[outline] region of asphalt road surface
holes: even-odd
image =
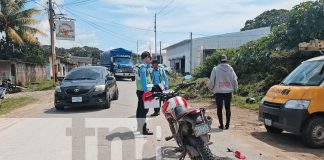
[[[147,120],[149,129],[154,132],[154,136],[143,136],[136,132],[136,122],[135,115],[136,111],[137,99],[135,92],[135,83],[130,81],[119,81],[118,85],[120,93],[118,101],[113,101],[110,109],[101,109],[96,107],[68,108],[63,111],[56,111],[53,105],[53,91],[47,92],[43,95],[40,95],[40,100],[32,104],[0,117],[0,160],[92,160],[123,159],[127,160],[136,159],[144,159],[148,160],[163,159],[179,159],[179,153],[172,152],[176,146],[175,140],[166,141],[163,139],[171,134],[166,121],[162,115]],[[260,159],[264,160],[287,159],[303,159],[303,157],[292,157],[284,153],[277,153],[274,148],[258,140],[251,138],[242,138],[242,136],[234,134],[230,131],[223,131],[216,129],[218,124],[214,119],[212,133],[212,144],[210,148],[217,159],[236,159],[233,153],[227,152],[227,148],[229,148],[240,151],[248,157],[247,159],[255,160]],[[152,108],[149,113],[153,112]]]

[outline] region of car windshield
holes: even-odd
[[[101,69],[93,68],[80,68],[72,71],[66,76],[64,80],[93,80],[102,79],[103,75],[102,71]]]
[[[324,73],[323,75],[324,69],[324,61],[311,61],[309,62],[305,62],[303,63],[298,67],[289,75],[285,78],[285,79],[281,84],[285,85],[304,86],[317,86],[321,85],[324,79]]]
[[[115,57],[114,60],[114,62],[129,62],[130,64],[131,60],[130,58],[120,57]]]

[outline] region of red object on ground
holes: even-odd
[[[241,154],[241,152],[240,151],[236,151],[235,153],[235,157],[239,158],[240,159],[245,159],[247,157],[245,155]]]

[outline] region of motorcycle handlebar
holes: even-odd
[[[164,99],[168,99],[168,97],[172,97],[176,96],[179,90],[185,88],[189,87],[196,84],[196,82],[191,82],[193,83],[179,84],[178,83],[177,87],[174,92],[169,93],[157,92],[153,92],[153,97],[159,97]]]

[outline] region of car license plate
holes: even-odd
[[[206,134],[210,132],[210,128],[208,124],[204,123],[202,124],[196,125],[194,129],[194,133],[196,137],[198,137],[202,135]]]
[[[82,97],[72,97],[72,102],[82,102]]]
[[[265,125],[270,126],[272,126],[272,120],[270,119],[265,119]]]

